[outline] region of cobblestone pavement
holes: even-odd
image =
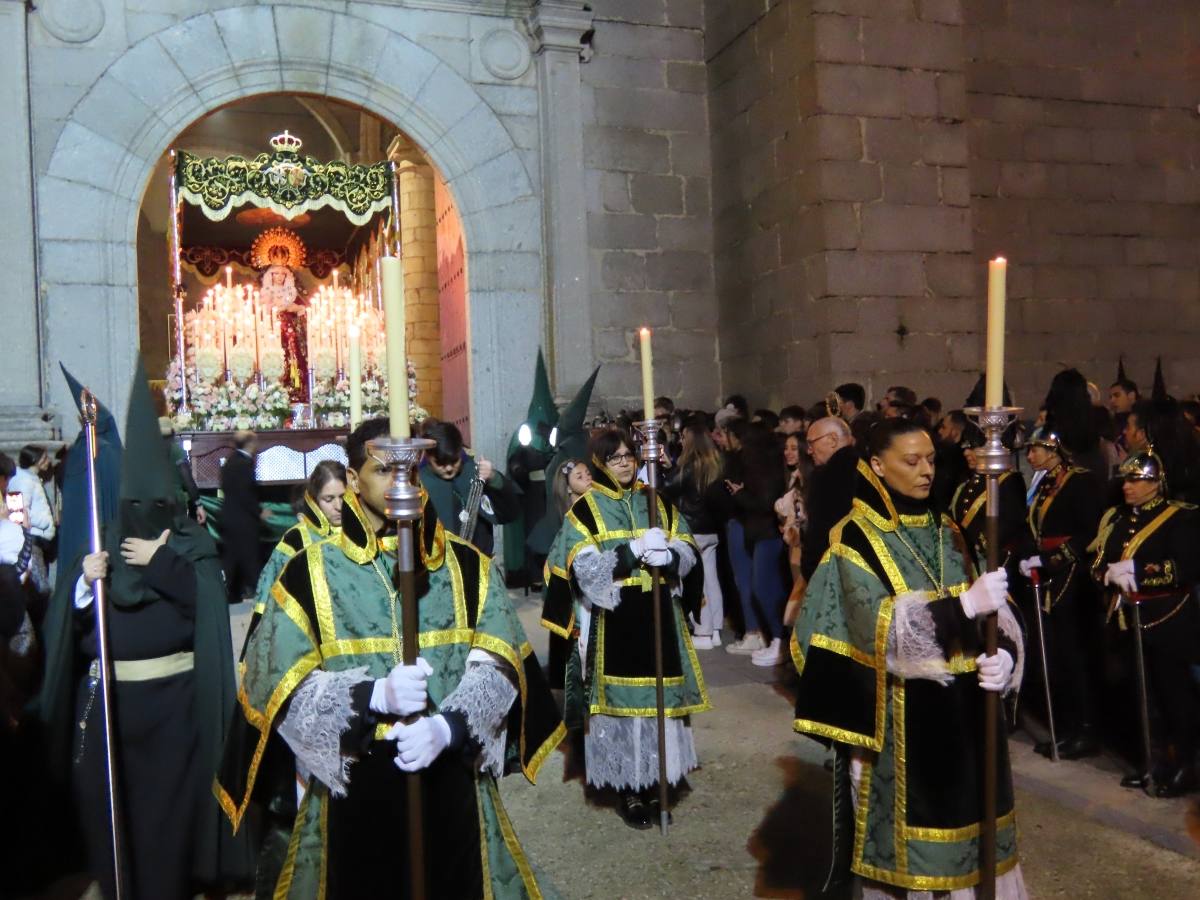
[[[817,743],[791,733],[789,701],[783,686],[774,683],[782,670],[764,670],[719,649],[700,653],[715,709],[693,719],[702,767],[689,778],[692,791],[679,802],[670,836],[630,830],[603,801],[586,801],[580,777],[564,779],[564,754],[551,755],[535,788],[519,777],[505,778],[501,787],[516,829],[529,856],[555,894],[565,898],[639,898],[817,897],[829,866],[829,777],[823,766],[825,752]],[[1108,760],[1053,764],[1035,755],[1027,738],[1017,734],[1012,741],[1023,871],[1032,897],[1153,897],[1168,900],[1200,897],[1200,849],[1187,832],[1188,802],[1156,800],[1118,788],[1116,764]],[[516,594],[520,615],[539,654],[545,651],[544,631],[537,626],[538,605]]]

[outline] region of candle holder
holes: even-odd
[[[647,420],[631,423],[639,438],[639,458],[642,462],[647,464],[647,474],[653,487],[657,487],[657,466],[663,444],[659,441],[659,434],[662,428],[662,419],[652,418]]]
[[[1023,410],[1018,407],[970,407],[963,410],[964,414],[975,420],[984,434],[985,444],[975,451],[977,462],[976,471],[982,474],[999,476],[1013,469],[1014,465],[1012,452],[1004,446],[1002,440],[1004,432]]]
[[[389,519],[400,521],[415,521],[421,514],[420,485],[415,476],[415,469],[424,451],[435,447],[437,442],[424,438],[403,438],[381,437],[367,442],[367,453],[391,470],[391,481],[385,493],[385,513]]]

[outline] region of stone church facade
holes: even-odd
[[[574,0],[38,0],[0,0],[0,253],[6,264],[5,352],[0,358],[0,444],[74,431],[72,405],[56,369],[60,359],[115,406],[124,398],[138,343],[136,219],[152,168],[177,135],[206,113],[249,96],[292,91],[352,103],[404,130],[443,177],[462,218],[466,252],[472,431],[481,450],[497,453],[524,412],[537,348],[545,347],[556,393],[568,397],[596,363],[604,364],[596,393],[614,411],[638,397],[637,327],[653,326],[658,389],[686,405],[713,407],[723,392],[744,391],[754,403],[811,402],[840,380],[860,379],[876,394],[899,382],[958,401],[980,368],[984,260],[1001,251],[1012,259],[1010,381],[1028,406],[1061,360],[1104,380],[1123,351],[1136,378],[1148,379],[1155,354],[1164,353],[1173,389],[1197,388],[1200,272],[1196,201],[1200,199],[1200,76],[1194,51],[1200,16],[1194,4],[1163,0],[1152,11],[1100,0]]]

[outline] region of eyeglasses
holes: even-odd
[[[606,463],[609,465],[617,465],[626,462],[632,462],[636,459],[636,455],[631,452],[626,452],[624,453],[614,453],[606,458]]]
[[[836,438],[837,434],[836,432],[831,431],[816,437],[806,437],[807,442],[810,447],[827,438]]]

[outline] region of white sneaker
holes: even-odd
[[[764,644],[761,633],[757,632],[748,632],[741,640],[735,641],[725,646],[726,652],[738,655],[749,655],[764,648]]]
[[[722,642],[721,639],[719,630],[714,630],[711,636],[712,647],[720,646]]]
[[[784,651],[781,638],[774,638],[768,646],[762,649],[754,651],[751,655],[752,664],[762,667],[772,667],[782,664],[784,660]]]
[[[713,648],[714,644],[711,635],[692,635],[692,643],[695,650],[709,650]]]

